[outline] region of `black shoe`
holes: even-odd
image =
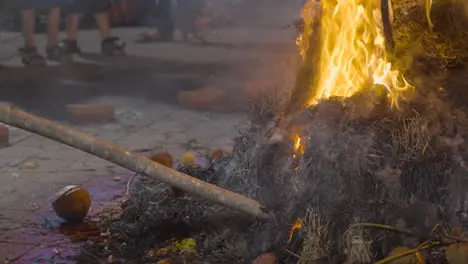
[[[80,47],[78,45],[76,40],[66,40],[68,39],[64,40],[58,45],[64,50],[65,53],[72,55],[82,55]]]
[[[106,56],[121,55],[125,53],[124,50],[126,43],[122,43],[118,37],[108,37],[102,41],[101,48],[101,50],[102,54]]]

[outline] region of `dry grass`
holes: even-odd
[[[399,236],[385,235],[372,230],[354,229],[346,232],[357,219],[391,226],[403,220],[414,233],[427,233],[437,222],[447,226],[460,225],[455,220],[465,203],[465,194],[459,191],[462,186],[453,179],[466,175],[466,170],[453,170],[468,158],[467,146],[462,139],[468,136],[467,116],[455,113],[465,110],[452,108],[449,103],[429,95],[420,95],[415,101],[402,103],[402,111],[390,111],[377,103],[370,114],[357,118],[349,114],[348,107],[358,96],[345,102],[333,99],[324,101],[307,110],[294,127],[301,126],[305,144],[303,156],[293,160],[293,142],[286,140],[273,145],[268,143],[281,107],[273,99],[265,97],[252,107],[251,122],[242,127],[236,140],[232,156],[218,162],[210,170],[186,171],[192,175],[256,200],[267,207],[276,217],[269,223],[247,221],[242,215],[189,195],[175,199],[163,184],[141,177],[132,188],[131,197],[121,219],[102,226],[112,234],[113,242],[104,246],[93,245],[85,249],[96,256],[80,263],[97,263],[95,259],[104,259],[111,255],[117,258],[124,258],[127,263],[153,263],[160,258],[146,255],[147,250],[164,247],[173,239],[194,238],[197,246],[197,253],[184,259],[190,263],[235,264],[249,263],[259,255],[266,252],[275,252],[282,256],[284,263],[308,263],[344,255],[349,263],[365,263],[385,258],[395,247],[403,246],[404,242]],[[289,242],[289,231],[293,222],[298,218],[303,220],[303,233],[294,244]]]
[[[428,120],[416,113],[414,117],[407,118],[403,120],[399,120],[399,122],[394,125],[400,125],[400,129],[392,131],[391,138],[391,147],[400,153],[404,154],[404,158],[411,160],[419,160],[426,155],[431,151],[431,142],[433,139],[433,135],[430,134]]]
[[[319,259],[327,258],[331,257],[329,249],[328,240],[329,240],[328,233],[328,222],[320,216],[320,215],[316,210],[312,209],[307,209],[306,215],[302,222],[303,222],[303,227],[306,235],[304,241],[300,257],[298,264],[311,264],[315,261]]]
[[[433,30],[429,26],[426,14],[425,1],[399,0],[393,0],[394,21],[393,24],[396,49],[396,55],[399,59],[404,58],[408,60],[402,64],[410,63],[413,57],[421,57],[429,58],[432,63],[437,66],[443,68],[463,64],[468,58],[468,53],[465,47],[468,45],[468,17],[465,13],[467,5],[462,1],[434,0],[430,15],[434,25]]]
[[[373,255],[372,251],[371,246],[372,241],[369,240],[369,232],[368,232],[362,228],[351,228],[353,229],[348,229],[345,233],[343,238],[344,248],[347,257],[346,264],[364,263],[373,263]]]

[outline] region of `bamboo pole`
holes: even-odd
[[[110,143],[106,141],[76,130],[68,126],[56,123],[50,120],[26,113],[18,109],[0,104],[0,122],[9,125],[26,130],[31,132],[91,154],[135,172],[143,174],[186,192],[206,199],[212,202],[220,204],[262,220],[266,220],[270,217],[264,212],[265,208],[257,202],[240,195],[194,178],[154,162],[142,155],[132,153],[128,150]]]

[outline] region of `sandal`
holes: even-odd
[[[64,48],[60,45],[48,45],[46,48],[47,59],[50,60],[58,62],[61,62],[68,58],[67,54]]]
[[[19,49],[19,53],[20,53],[22,59],[22,63],[26,66],[42,66],[46,65],[46,61],[45,61],[44,57],[39,54],[36,47],[25,47]]]
[[[82,54],[81,49],[78,45],[76,40],[70,40],[66,39],[61,42],[60,42],[59,46],[63,49],[64,53],[72,55],[80,55]]]
[[[125,53],[124,50],[126,43],[118,42],[121,40],[117,37],[108,37],[102,41],[101,47],[101,51],[103,55],[109,56],[118,55],[122,55]]]

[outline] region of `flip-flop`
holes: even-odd
[[[42,66],[46,65],[46,61],[44,57],[40,55],[35,47],[31,47],[29,48],[21,48],[20,47],[19,52],[21,56],[22,62],[25,66]]]
[[[124,42],[120,42],[120,39],[117,37],[108,37],[102,41],[101,48],[102,55],[103,54],[107,56],[120,55],[126,54],[125,53],[125,49],[126,43]]]

